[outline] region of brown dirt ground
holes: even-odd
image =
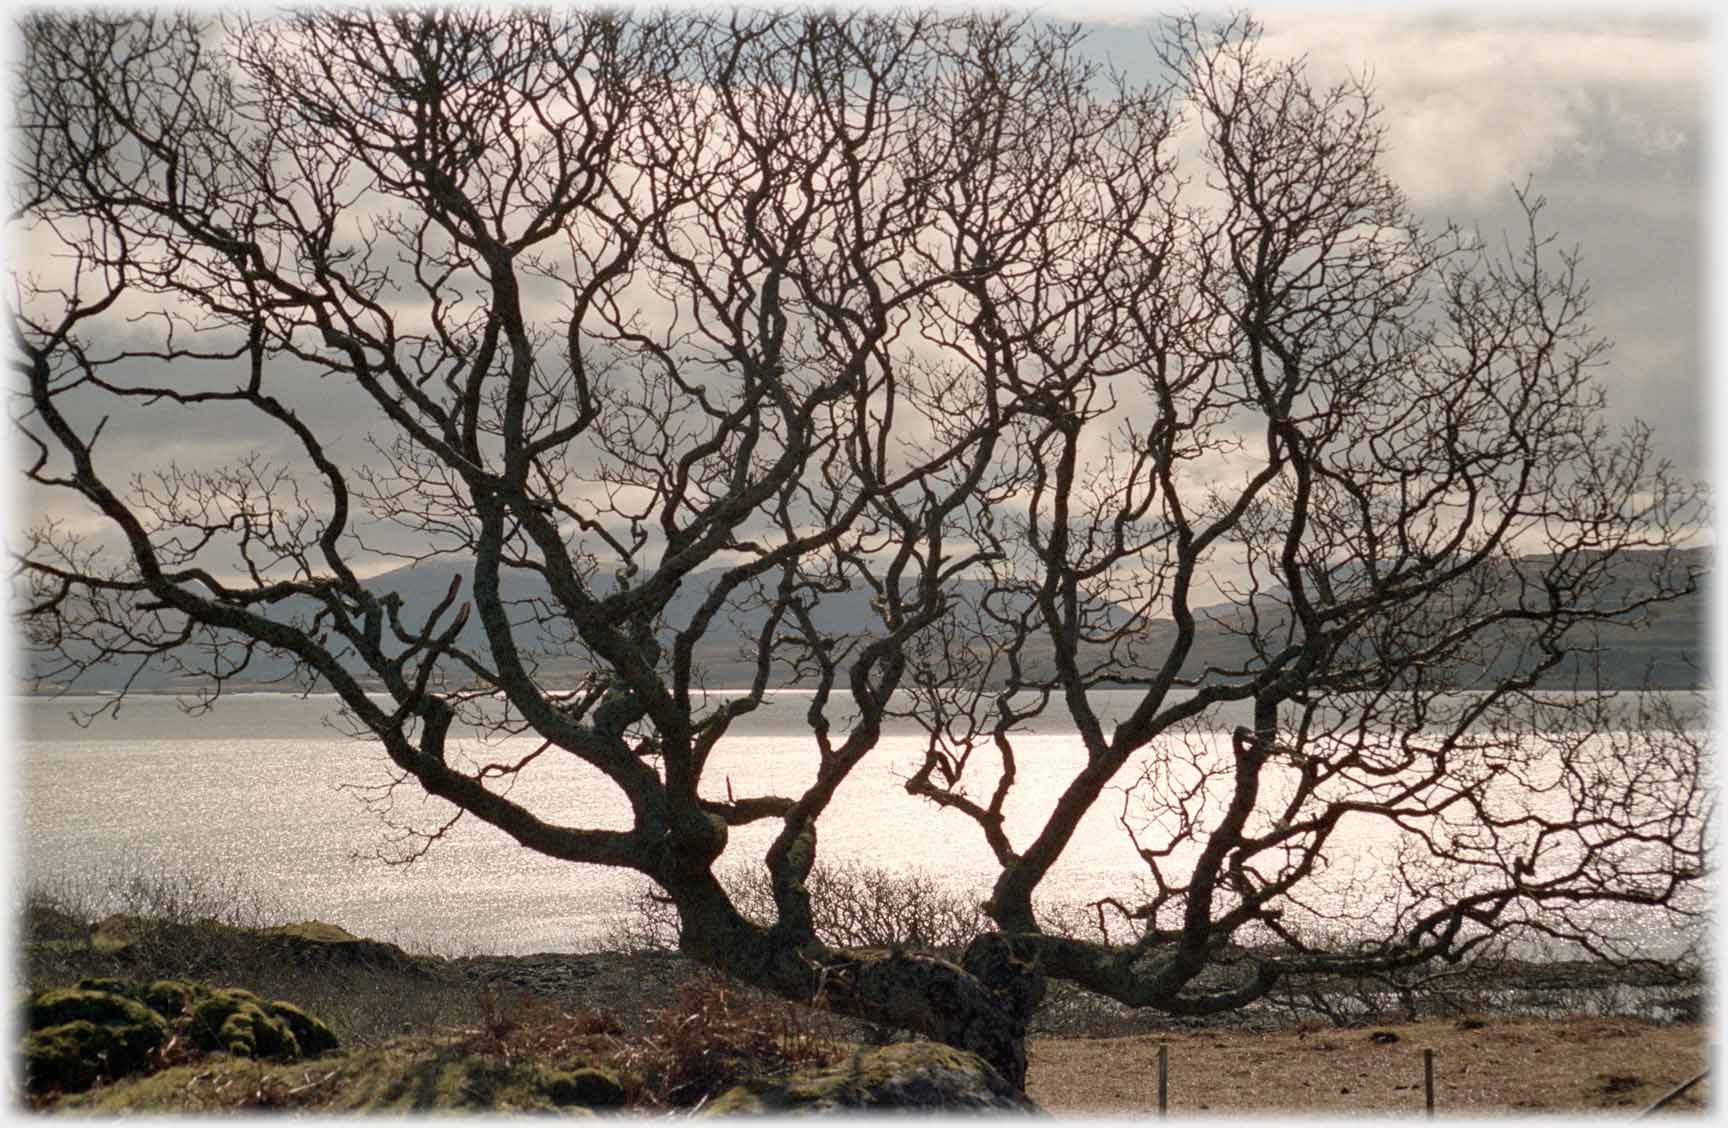
[[[1424,1107],[1423,1049],[1433,1049],[1437,1116],[1606,1111],[1638,1113],[1706,1067],[1708,1026],[1660,1025],[1619,1017],[1575,1017],[1560,1019],[1502,1018],[1439,1021],[1350,1029],[1308,1027],[1272,1032],[1203,1030],[1107,1039],[1035,1039],[1030,1042],[1029,1095],[1056,1116],[1156,1113],[1158,1046],[1168,1040],[1168,1107],[1171,1115],[1274,1110],[1317,1115],[1420,1115]],[[1663,1109],[1696,1115],[1711,1106],[1708,1079]],[[1385,1030],[1398,1040],[1376,1042],[1371,1035]]]

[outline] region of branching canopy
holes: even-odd
[[[1087,59],[1077,31],[982,15],[495,13],[350,10],[251,20],[37,14],[24,20],[12,230],[27,255],[12,298],[17,432],[42,522],[16,551],[24,629],[42,680],[65,682],[97,662],[172,663],[217,691],[237,678],[288,677],[329,690],[409,781],[550,857],[640,870],[676,903],[690,950],[745,977],[981,1048],[1005,1065],[1031,1002],[997,973],[1004,953],[1132,1004],[1191,1014],[1252,1002],[1281,978],[1456,958],[1516,927],[1615,951],[1595,909],[1620,902],[1677,910],[1703,865],[1702,749],[1683,727],[1615,716],[1592,680],[1601,632],[1694,592],[1698,570],[1678,548],[1704,524],[1701,493],[1656,460],[1646,431],[1608,432],[1584,281],[1523,194],[1528,228],[1503,248],[1470,232],[1422,225],[1380,167],[1383,130],[1365,85],[1315,86],[1300,63],[1266,59],[1252,24],[1178,20],[1164,30],[1161,81],[1138,87]],[[955,966],[895,957],[934,983],[915,1007],[885,967],[817,941],[807,885],[822,817],[892,721],[911,717],[929,737],[909,792],[970,817],[1001,865],[986,907],[1005,942]],[[1044,932],[1033,899],[1089,809],[1131,783],[1124,821],[1147,868],[1146,889],[1099,903],[1116,919],[1093,940]],[[806,686],[814,783],[798,794],[720,796],[704,767],[733,724],[782,684]],[[1043,716],[1073,727],[1086,757],[1029,838],[1007,832],[1018,735]],[[629,805],[625,830],[559,824],[507,786],[558,755],[589,763]],[[1310,896],[1342,834],[1380,833],[1398,852],[1383,905],[1351,921]],[[766,819],[780,828],[766,855],[777,919],[747,920],[713,876],[732,827]],[[127,429],[168,413],[183,426],[277,436],[220,465],[182,465]],[[411,602],[366,578],[399,557],[466,568],[437,599]],[[451,753],[457,723],[535,737],[536,753],[474,767]],[[740,695],[713,697],[705,670],[742,647]],[[1198,735],[1227,707],[1250,719],[1226,742]],[[1253,941],[1221,986],[1201,973]],[[1133,707],[1107,714],[1098,691],[1126,689]]]

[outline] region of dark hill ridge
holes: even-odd
[[[1558,686],[1598,672],[1610,688],[1692,689],[1706,685],[1710,658],[1704,623],[1707,575],[1699,593],[1649,610],[1641,623],[1602,626],[1589,667],[1575,659],[1554,673],[1549,680]],[[709,689],[747,685],[754,668],[745,651],[766,620],[761,607],[730,607],[714,621],[697,651]],[[368,579],[365,586],[376,594],[394,593],[401,597],[404,623],[416,627],[458,579],[464,595],[473,581],[471,562],[438,559],[396,569]],[[1245,620],[1240,607],[1227,603],[1195,610],[1200,633],[1184,674],[1197,675],[1208,667],[1238,667],[1252,657],[1248,644],[1234,628]],[[881,628],[869,591],[855,590],[825,596],[814,613],[818,625],[831,633],[868,636]],[[519,621],[530,621],[534,606],[549,599],[549,590],[539,576],[514,570],[501,579],[501,591]],[[715,570],[690,575],[667,606],[665,620],[672,631],[689,623],[720,572]],[[1659,552],[1629,553],[1617,564],[1606,594],[1613,598],[1637,589],[1660,558]],[[1176,631],[1172,622],[1162,618],[1147,623],[1140,654],[1157,656]],[[110,668],[92,671],[78,683],[83,690],[116,690],[130,671]],[[580,674],[586,663],[577,655],[552,654],[542,664],[543,672],[564,678]],[[135,680],[135,689],[164,690],[189,684],[154,668]],[[259,654],[252,663],[250,682],[264,682],[287,671],[286,664]],[[1502,674],[1511,659],[1503,657],[1495,664],[1456,671],[1461,685]],[[1683,550],[1676,564],[1681,567],[1708,568],[1711,548]],[[1048,648],[1032,646],[1026,656],[1030,674],[1049,670]],[[483,649],[483,631],[473,616],[458,640],[464,646]],[[960,595],[976,603],[985,589],[980,582],[965,582]],[[1263,630],[1276,626],[1278,610],[1263,606],[1259,622]],[[613,591],[611,576],[596,576],[595,591]],[[310,612],[304,607],[282,609],[282,618]],[[32,657],[28,669],[41,665]]]
[[[406,608],[428,610],[443,596],[453,578],[459,578],[464,593],[472,587],[472,563],[441,560],[405,567],[371,578],[365,585],[374,593],[398,592]],[[825,596],[816,610],[817,625],[836,634],[869,633],[877,620],[871,605],[872,596],[862,589]],[[667,606],[664,618],[675,629],[691,621],[722,572],[716,569],[687,576]],[[550,589],[538,575],[517,570],[501,576],[500,587],[503,600],[521,607],[520,617],[527,618],[531,604],[550,601]],[[767,617],[760,608],[733,608],[721,614],[711,627],[711,633],[732,640],[753,637]],[[602,597],[616,591],[616,581],[603,571],[591,579],[591,590]],[[478,622],[470,622],[462,637],[472,645],[478,645],[482,637]]]

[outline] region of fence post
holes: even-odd
[[[1435,1102],[1434,1097],[1434,1078],[1433,1067],[1434,1053],[1432,1049],[1426,1047],[1423,1051],[1424,1084],[1425,1106],[1426,1114],[1429,1118],[1434,1115]]]
[[[1161,1041],[1159,1045],[1158,1058],[1158,1077],[1157,1084],[1158,1116],[1163,1117],[1167,1116],[1168,1056],[1168,1041]]]

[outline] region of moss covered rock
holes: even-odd
[[[551,1070],[544,1076],[545,1091],[555,1105],[565,1107],[576,1105],[597,1108],[617,1107],[625,1104],[627,1093],[619,1078],[610,1071],[594,1067],[583,1067],[570,1070]]]
[[[115,913],[96,923],[88,934],[92,950],[117,959],[145,958],[152,954],[184,966],[198,966],[198,960],[219,959],[227,964],[252,959],[289,962],[297,965],[414,968],[418,963],[397,945],[356,936],[337,925],[316,920],[254,928],[238,927],[211,920],[177,921]]]
[[[711,1115],[828,1112],[849,1110],[946,1112],[1037,1111],[1034,1104],[977,1055],[938,1043],[913,1042],[860,1051],[839,1065],[799,1072],[778,1080],[752,1082],[726,1091],[705,1107],[704,1112]]]
[[[31,1092],[78,1091],[100,1082],[144,1070],[170,1035],[169,1024],[160,1014],[122,993],[106,990],[78,987],[45,990],[29,997],[25,1007],[27,1032],[22,1049],[27,1087]]]
[[[337,925],[321,921],[314,920],[246,930],[266,947],[295,962],[358,965],[376,967],[399,967],[408,965],[413,961],[398,945],[358,937]]]
[[[87,977],[78,981],[75,986],[80,990],[103,992],[107,992],[131,997],[130,984],[123,980],[107,977]]]
[[[339,1045],[338,1039],[328,1025],[293,1004],[280,1000],[273,1000],[264,1004],[270,1013],[285,1024],[293,1035],[301,1056],[312,1057],[337,1049]]]
[[[318,1054],[336,1047],[336,1039],[325,1025],[288,1003],[265,1000],[250,992],[232,988],[206,988],[190,1001],[188,1032],[194,1045],[202,1049],[220,1051],[239,1057],[289,1060]]]
[[[30,1090],[72,1092],[146,1070],[157,1063],[156,1054],[176,1028],[197,1048],[250,1058],[293,1060],[315,1056],[337,1048],[338,1040],[328,1026],[289,1003],[262,999],[247,991],[181,980],[135,983],[109,978],[86,978],[73,987],[44,990],[26,998],[24,1007],[27,1032],[22,1049]]]
[[[157,980],[138,989],[135,997],[166,1018],[173,1019],[185,1014],[194,1001],[202,984],[183,980]]]
[[[178,980],[159,980],[147,984],[108,977],[87,977],[77,982],[76,989],[103,992],[125,997],[142,1004],[166,1019],[171,1020],[183,1014],[196,993],[210,990],[206,985],[194,981]]]
[[[83,1020],[76,1020],[25,1035],[22,1051],[26,1088],[32,1092],[77,1092],[140,1067],[137,1063],[128,1061],[127,1038],[110,1027]]]
[[[289,1060],[320,1055],[338,1047],[338,1039],[328,1026],[291,1003],[279,1000],[267,1000],[240,988],[222,988],[191,980],[159,980],[148,983],[134,983],[112,978],[87,978],[78,982],[77,989],[119,996],[141,1004],[167,1020],[186,1019],[187,1032],[193,1044],[202,1050],[226,1052],[238,1056]]]
[[[150,1008],[129,997],[125,991],[85,984],[108,982],[100,980],[84,980],[76,987],[47,989],[30,996],[27,1003],[27,1022],[31,1029],[41,1029],[76,1020],[86,1020],[109,1025],[138,1025],[160,1031],[165,1037],[167,1029],[166,1022]]]

